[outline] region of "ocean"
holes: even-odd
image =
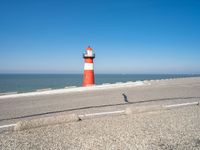
[[[9,92],[20,92],[18,93],[35,91],[38,89],[44,89],[48,88],[57,89],[73,86],[77,86],[78,87],[82,86],[82,82],[83,76],[82,74],[0,74],[0,93]],[[128,82],[126,81],[136,81],[140,80],[141,81],[146,80],[165,79],[172,78],[189,77],[200,76],[200,75],[180,74],[96,74],[95,77],[95,82],[97,85],[105,83]]]

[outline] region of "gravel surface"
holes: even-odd
[[[111,116],[89,119],[78,122],[45,127],[22,131],[16,132],[4,132],[0,134],[0,149],[15,149],[19,150],[24,149],[78,149],[103,149],[101,150],[110,149],[138,149],[147,150],[164,149],[168,150],[175,149],[200,149],[200,106],[189,106],[187,107],[177,108],[172,110],[153,112],[127,115],[115,116]]]

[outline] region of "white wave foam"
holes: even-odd
[[[135,81],[137,82],[128,81],[130,82],[122,83],[116,83],[112,84],[108,83],[100,85],[97,85],[85,87],[72,87],[66,88],[68,87],[61,89],[53,89],[45,91],[39,91],[26,93],[22,93],[9,95],[4,95],[0,96],[0,99],[10,98],[25,97],[33,96],[48,95],[61,94],[75,92],[91,91],[94,90],[102,90],[118,88],[129,87],[133,87],[145,85],[150,85],[145,82],[141,81]]]

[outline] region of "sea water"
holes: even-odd
[[[28,92],[35,91],[39,89],[44,89],[48,88],[57,89],[73,86],[78,86],[76,87],[82,86],[82,82],[83,76],[82,74],[0,74],[0,93],[9,92],[20,92],[18,93],[24,92]],[[180,74],[179,75],[175,74],[96,74],[95,77],[95,82],[97,85],[105,83],[128,82],[126,81],[137,81],[163,79],[174,78],[187,77],[200,76],[200,75]]]

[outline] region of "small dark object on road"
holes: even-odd
[[[124,98],[124,101],[128,103],[129,101],[128,102],[128,98],[124,93],[122,94]]]

